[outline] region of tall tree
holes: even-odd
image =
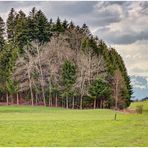
[[[18,88],[16,83],[12,78],[11,76],[6,82],[7,91],[8,91],[11,101],[12,104],[14,104],[14,98],[13,98],[15,93],[16,94],[17,94]],[[19,103],[18,96],[18,95],[17,96],[17,102],[16,100],[18,106]]]
[[[37,29],[35,16],[37,12],[37,11],[35,7],[33,7],[29,14],[28,19],[28,24],[29,34],[30,40],[32,40],[36,39],[36,35]]]
[[[61,21],[59,17],[58,17],[54,26],[54,31],[61,32],[65,31],[64,30],[64,28]]]
[[[88,26],[84,23],[81,28],[82,33],[83,33],[87,35],[89,35],[90,32]]]
[[[8,41],[11,42],[15,43],[15,37],[16,33],[15,35],[16,31],[16,13],[13,7],[10,11],[10,12],[8,16],[7,22],[6,23],[7,27],[7,31]]]
[[[74,23],[71,21],[69,24],[68,28],[71,30],[73,30],[75,27]]]
[[[5,43],[4,37],[5,25],[5,24],[2,18],[0,16],[0,52],[3,48]]]
[[[9,91],[8,92],[7,82],[10,81],[10,80],[12,77],[13,70],[15,62],[17,58],[17,56],[18,48],[14,48],[11,44],[5,44],[4,48],[0,53],[0,89],[3,90],[4,93],[7,94],[6,97],[8,102],[8,93]]]
[[[117,81],[119,83],[118,94],[119,95],[118,100],[119,100],[117,104],[118,104],[118,106],[116,104],[116,109],[119,106],[121,107],[119,108],[124,108],[121,106],[129,106],[130,102],[130,100],[132,93],[132,88],[130,82],[129,75],[128,77],[127,71],[125,67],[125,65],[121,57],[117,52],[115,49],[111,48],[110,51],[109,58],[111,59],[112,63],[110,67],[112,67],[113,73],[112,71],[113,81],[113,88],[116,88],[114,87]],[[123,98],[123,96],[122,94],[121,96],[121,91],[124,95],[125,94]],[[117,97],[115,97],[116,99],[117,101]],[[122,103],[120,103],[121,101],[122,99]],[[122,87],[121,85],[122,83]]]
[[[42,44],[46,42],[49,42],[51,35],[51,30],[50,26],[46,17],[40,9],[35,15],[36,32],[36,39]]]
[[[70,96],[71,90],[73,86],[74,82],[75,84],[76,78],[76,68],[74,64],[69,61],[66,60],[63,65],[62,68],[62,85],[64,86],[63,91],[64,91],[63,96],[67,97],[66,98],[66,107],[68,110],[68,97]]]
[[[65,19],[62,24],[63,28],[66,30],[68,26],[68,23],[66,19]]]
[[[27,45],[29,41],[30,40],[29,35],[28,23],[27,18],[24,12],[20,10],[16,16],[16,34],[15,32],[16,36],[16,41],[20,49],[20,52],[23,53],[23,47]]]

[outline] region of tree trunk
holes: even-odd
[[[55,105],[57,108],[58,104],[57,106],[58,101],[57,97],[57,93],[56,92],[55,101]]]
[[[64,109],[65,105],[65,99],[62,98],[62,106]]]
[[[14,104],[13,96],[14,95],[10,94],[11,102],[11,104]]]
[[[68,110],[68,97],[66,97],[66,107]]]
[[[9,97],[8,93],[6,93],[6,97],[7,105],[9,105]]]
[[[83,96],[81,94],[80,101],[80,109],[84,108],[83,107]]]
[[[96,109],[96,99],[94,99],[94,109]]]
[[[32,88],[30,89],[31,97],[31,105],[34,106],[33,95]]]
[[[33,97],[32,87],[30,88],[31,98],[31,105],[34,106],[34,102]]]
[[[89,79],[88,77],[89,81],[88,82],[90,86],[91,78],[91,53],[89,49],[88,59],[89,65],[88,73],[89,71]]]
[[[40,56],[39,48],[38,45],[39,47],[38,43],[37,45],[38,59],[40,72],[41,76],[41,85],[42,97],[44,105],[45,107],[46,105],[45,94],[43,82],[44,82],[43,75],[43,73],[41,65]]]
[[[103,101],[101,97],[100,102],[100,108],[102,108],[102,105]]]
[[[38,97],[37,93],[35,93],[35,98],[36,100],[35,101],[37,106],[37,101]]]
[[[51,106],[51,95],[52,97],[51,88],[51,79],[50,78],[48,79],[49,83],[49,89],[48,87],[49,91],[49,95],[48,98],[49,96],[48,105]]]
[[[29,85],[31,97],[31,101],[32,107],[34,105],[33,100],[33,94],[31,81],[30,73],[29,69],[28,69],[27,69],[29,81]],[[29,68],[28,65],[26,66]]]
[[[118,78],[116,82],[115,97],[115,109],[119,108],[118,107]]]
[[[72,102],[72,109],[74,109],[74,97],[73,95]]]
[[[46,103],[44,90],[43,86],[41,87],[42,91],[42,94],[44,106],[46,106]]]
[[[19,94],[17,92],[17,105],[19,105]]]
[[[48,105],[49,106],[51,106],[51,100],[49,96]]]
[[[52,108],[53,105],[52,96],[50,99],[50,104]]]
[[[102,99],[100,97],[100,108],[102,108]]]

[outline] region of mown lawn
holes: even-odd
[[[68,110],[60,108],[37,107],[21,106],[0,106],[0,146],[148,146],[148,102],[144,102],[144,108],[145,110],[142,115],[138,114],[129,114],[121,113],[117,112],[117,121],[114,120],[114,116],[115,112],[111,110],[104,110],[106,109],[98,110]],[[136,105],[132,103],[131,107],[135,107]]]

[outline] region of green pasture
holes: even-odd
[[[75,110],[59,108],[40,107],[22,106],[0,106],[0,146],[77,146],[139,146],[148,146],[148,101],[135,103],[131,104],[130,108],[135,108],[139,104],[143,104],[144,108],[143,114],[133,114],[117,112],[117,120],[114,120],[115,111],[111,110],[104,109],[88,110]]]

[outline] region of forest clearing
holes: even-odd
[[[148,107],[148,101],[143,102],[133,103],[132,102],[131,107],[135,108],[134,107],[141,103],[144,105],[144,109],[143,114],[131,114],[127,113],[117,112],[117,120],[114,120],[115,111],[107,109],[100,109],[92,110],[94,109],[84,110],[80,110],[76,109],[74,110],[70,109],[58,108],[22,106],[0,106],[0,146],[147,146],[148,144]]]

